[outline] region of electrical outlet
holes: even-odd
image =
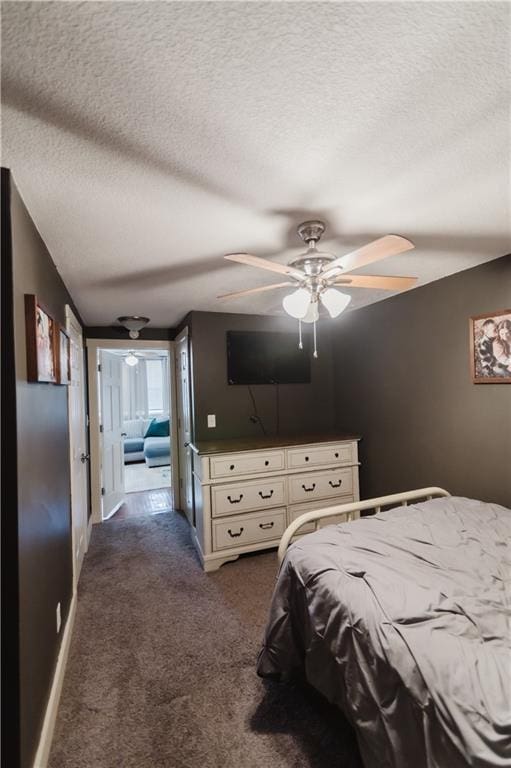
[[[209,414],[207,417],[207,422],[208,428],[215,428],[216,426],[216,415],[214,414]]]
[[[59,633],[61,625],[61,603],[59,602],[57,603],[56,612],[56,630],[57,634]]]

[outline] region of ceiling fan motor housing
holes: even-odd
[[[324,267],[330,262],[334,260],[335,256],[327,252],[317,250],[316,245],[325,231],[326,225],[320,220],[309,220],[301,224],[297,227],[297,231],[302,240],[307,243],[308,247],[307,251],[288,265],[303,270],[308,276],[313,277],[318,276]]]

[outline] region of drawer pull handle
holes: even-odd
[[[231,467],[229,467],[231,471],[235,469],[235,465],[233,464],[231,465],[229,466]]]
[[[243,494],[240,494],[239,498],[237,499],[231,498],[231,495],[227,496],[228,501],[232,504],[235,504],[240,502],[243,498]]]
[[[305,461],[308,462],[309,460],[309,456],[305,456]]]
[[[329,485],[333,488],[337,488],[341,486],[342,482],[342,479],[341,479],[336,483],[332,482],[334,481],[329,481]]]
[[[304,484],[302,484],[302,489],[306,492],[311,492],[315,490],[316,485],[314,482],[311,487],[308,487]]]
[[[262,529],[269,529],[273,528],[274,524],[273,520],[272,522],[264,523],[265,524],[260,523],[259,526]]]
[[[336,457],[334,458],[339,458],[339,453],[337,452],[335,452],[334,456]]]
[[[260,494],[261,499],[268,499],[272,497],[274,492],[274,491],[272,488],[268,494],[265,494],[261,491],[259,491],[259,496]]]
[[[238,533],[234,533],[230,530],[232,529],[228,529],[228,534],[233,538],[240,537],[244,529],[243,527],[240,527],[240,529]]]
[[[264,466],[269,466],[269,462],[270,464],[269,460],[265,460],[264,464],[266,465]]]

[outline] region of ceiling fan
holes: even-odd
[[[290,315],[299,320],[299,348],[303,347],[301,337],[301,322],[314,323],[314,356],[317,357],[315,324],[319,317],[319,303],[324,306],[332,318],[337,317],[349,304],[351,296],[338,290],[336,286],[379,289],[393,291],[405,290],[413,286],[417,281],[416,277],[353,275],[352,271],[390,256],[399,254],[415,247],[411,241],[398,235],[386,235],[348,254],[338,257],[331,253],[319,250],[317,245],[325,230],[325,223],[319,220],[310,220],[298,225],[297,233],[307,246],[307,250],[287,265],[278,263],[246,253],[232,253],[225,255],[224,259],[282,274],[291,279],[287,281],[221,295],[217,299],[229,299],[290,286],[298,286],[296,290],[283,298],[283,308]]]

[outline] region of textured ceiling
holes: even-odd
[[[87,325],[109,324],[120,314],[146,314],[156,326],[174,325],[189,310],[281,313],[281,292],[220,303],[215,294],[278,281],[272,274],[222,261],[225,251],[246,250],[287,262],[300,244],[293,231],[299,220],[320,216],[328,222],[330,237],[323,244],[339,255],[385,233],[399,233],[416,241],[416,250],[362,270],[377,274],[418,275],[421,284],[500,256],[510,250],[509,38],[511,5],[503,2],[306,3],[212,2],[3,2],[3,164],[11,168],[21,192]],[[353,307],[383,299],[381,292],[353,289]]]

